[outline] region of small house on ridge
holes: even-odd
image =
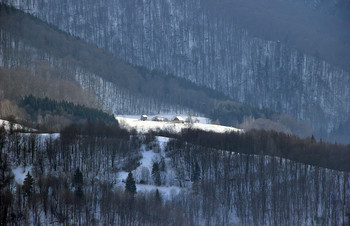
[[[173,122],[178,123],[183,123],[186,121],[180,116],[176,116],[173,118]]]

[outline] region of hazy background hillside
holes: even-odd
[[[225,124],[239,126],[245,129],[254,128],[272,129],[305,136],[312,135],[312,130],[305,123],[299,122],[294,118],[268,109],[261,109],[233,101],[229,97],[207,88],[200,87],[193,83],[156,70],[148,70],[147,68],[129,65],[122,60],[116,58],[107,52],[59,30],[15,9],[2,5],[1,10],[1,41],[1,77],[2,101],[1,116],[5,117],[13,115],[20,119],[35,120],[19,106],[22,98],[29,95],[41,98],[49,97],[51,99],[59,101],[66,101],[102,109],[115,114],[156,114],[169,112],[175,114],[180,113],[203,114],[209,116],[212,120]],[[46,121],[38,118],[37,121]]]
[[[260,108],[264,107],[289,114],[308,123],[316,130],[323,133],[331,131],[348,119],[350,110],[349,65],[350,56],[348,15],[349,11],[349,1],[332,1],[331,3],[323,1],[240,1],[236,0],[215,2],[198,0],[194,1],[126,1],[111,0],[106,2],[85,0],[76,2],[44,0],[40,1],[5,1],[50,23],[65,31],[108,50],[114,55],[136,65],[142,65],[150,69],[157,69],[194,82],[199,85],[211,88],[227,95],[234,99]]]

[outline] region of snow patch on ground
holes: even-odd
[[[141,184],[137,184],[137,192],[149,193],[154,192],[158,189],[161,195],[161,197],[168,199],[175,196],[179,194],[183,189],[180,188],[176,186],[160,186]]]
[[[155,115],[147,115],[148,117],[148,121],[150,121],[155,117],[161,117],[166,119],[171,120],[176,116],[180,116],[181,118],[186,119],[188,118],[188,115],[184,114],[159,114]],[[200,116],[192,116],[192,118],[198,120],[199,123],[206,124],[210,124],[211,122],[212,121],[208,118]],[[141,115],[119,115],[118,117],[126,118],[139,119],[141,118]]]
[[[14,169],[12,169],[13,175],[14,173],[15,181],[19,184],[23,184],[23,182],[29,170],[30,173],[31,171],[31,166],[29,167],[24,167],[20,166]]]
[[[28,131],[37,131],[34,129],[28,128],[23,126],[23,125],[16,123],[12,123],[6,120],[4,120],[0,119],[0,127],[5,127],[3,128],[7,131],[10,131],[11,125],[14,131],[15,130],[20,130],[24,129]]]
[[[171,138],[158,136],[156,138],[159,144],[161,150],[163,153],[167,144],[170,139]]]
[[[60,134],[61,133],[51,133],[53,134],[47,133],[41,133],[40,136],[43,136],[41,137],[47,139],[51,137],[52,139],[56,139],[59,138]]]
[[[141,162],[140,168],[142,166],[150,168],[152,168],[154,160],[158,157],[158,154],[157,154],[152,151],[148,150],[149,151],[144,151],[142,152],[142,156],[143,156],[140,162]]]
[[[161,197],[168,200],[177,195],[182,191],[187,189],[176,186],[171,182],[175,180],[175,175],[174,171],[169,162],[164,151],[168,141],[171,140],[167,137],[157,136],[155,141],[159,145],[160,149],[157,153],[153,150],[149,150],[144,144],[141,148],[142,159],[140,161],[140,166],[132,171],[134,178],[136,182],[137,193],[150,193],[154,192],[158,189],[161,195]],[[161,158],[165,158],[166,166],[165,178],[162,178],[162,186],[157,186],[152,183],[152,175],[151,175],[153,164],[156,160],[159,162]],[[116,187],[121,187],[124,189],[127,176],[129,172],[123,171],[118,173],[119,181]],[[140,179],[145,176],[143,174],[148,170],[148,179],[145,184],[141,184]]]
[[[118,116],[116,117],[121,127],[130,130],[136,129],[135,130],[140,133],[146,133],[150,131],[154,131],[165,130],[175,133],[180,133],[182,129],[190,128],[203,130],[206,131],[210,131],[219,133],[234,132],[242,132],[243,130],[233,127],[223,126],[211,124],[201,123],[192,123],[194,124],[186,123],[177,123],[169,121],[170,122],[165,122],[153,121],[149,120],[143,121],[138,117],[134,116],[122,117]]]

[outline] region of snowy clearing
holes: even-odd
[[[23,168],[24,167],[20,166],[14,169],[12,169],[13,175],[14,173],[15,181],[19,184],[23,184],[23,182],[29,170],[30,171],[31,171],[31,167],[27,167]]]
[[[173,197],[177,195],[182,191],[186,191],[186,188],[182,188],[174,185],[175,178],[175,174],[174,170],[169,162],[171,160],[167,158],[164,150],[170,138],[157,136],[155,142],[160,146],[160,152],[154,152],[153,150],[149,150],[145,145],[141,147],[142,158],[140,160],[140,166],[132,171],[133,176],[136,181],[137,193],[148,193],[155,192],[157,188],[164,199],[169,200]],[[151,175],[153,163],[155,162],[159,162],[162,157],[167,164],[166,171],[162,173],[162,186],[157,186],[152,183],[153,180]],[[117,187],[124,188],[126,179],[128,175],[128,172],[122,171],[118,173],[119,181]],[[146,180],[144,184],[139,183],[141,179]]]
[[[151,120],[155,117],[159,117],[164,118],[170,120],[174,118],[175,116],[179,116],[183,118],[183,119],[187,119],[188,117],[188,115],[184,114],[158,114],[156,115],[147,115],[148,117],[148,121],[153,121]],[[199,123],[208,124],[212,123],[210,122],[212,121],[208,118],[200,116],[192,116],[192,118],[198,120]],[[120,115],[117,117],[125,118],[140,119],[141,117],[141,115]]]
[[[24,126],[20,124],[14,123],[8,122],[10,121],[0,119],[0,127],[5,127],[3,128],[7,131],[10,131],[11,125],[14,130],[20,130],[24,129],[28,131],[36,131],[35,129],[24,127]]]
[[[144,121],[140,120],[140,116],[126,116],[128,117],[117,116],[116,118],[122,128],[129,130],[135,129],[138,133],[146,133],[150,131],[154,131],[165,130],[175,133],[179,133],[183,129],[189,128],[198,129],[205,131],[210,131],[219,133],[234,132],[242,132],[242,130],[234,127],[223,126],[211,124],[208,124],[209,120],[202,117],[198,118],[200,122],[191,124],[189,123],[177,123],[170,121],[166,122],[154,121],[150,120],[153,116],[149,116],[149,120]],[[173,117],[168,117],[166,118],[170,119]]]

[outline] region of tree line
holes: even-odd
[[[42,115],[44,116],[49,114],[52,115],[66,116],[68,118],[73,122],[78,122],[81,120],[96,122],[100,121],[101,122],[109,124],[118,124],[118,123],[114,116],[99,109],[91,108],[81,105],[77,105],[73,103],[65,101],[58,101],[47,98],[48,97],[42,98],[34,97],[33,95],[29,95],[24,97],[20,102],[20,106],[24,108],[31,117],[34,122],[38,120],[38,116]],[[56,123],[61,123],[60,121]]]
[[[244,132],[218,133],[194,129],[188,128],[190,129],[185,129],[179,134],[170,134],[167,132],[160,132],[159,135],[164,135],[176,138],[180,142],[189,142],[196,145],[200,145],[205,147],[224,150],[252,155],[264,155],[275,156],[295,161],[320,167],[350,172],[350,145],[346,145],[321,141],[323,140],[317,141],[313,135],[311,137],[301,138],[295,135],[287,134],[282,132],[259,130],[252,130]]]

